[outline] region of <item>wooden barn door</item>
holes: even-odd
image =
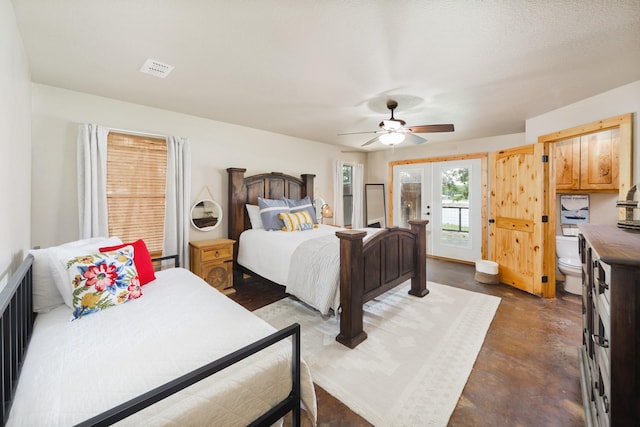
[[[491,259],[499,264],[499,277],[501,282],[538,296],[551,297],[555,296],[555,286],[550,286],[549,279],[555,279],[555,274],[549,274],[551,258],[545,255],[545,235],[548,230],[547,190],[549,183],[548,175],[549,167],[546,144],[539,143],[491,153],[490,164],[491,169],[490,180],[490,235]]]

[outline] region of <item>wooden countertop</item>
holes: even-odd
[[[621,228],[614,225],[580,224],[578,227],[581,233],[589,242],[598,254],[603,262],[612,265],[624,265],[637,267],[640,266],[640,232]]]

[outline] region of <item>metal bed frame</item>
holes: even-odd
[[[300,404],[301,400],[300,379],[301,356],[300,351],[300,325],[295,323],[283,329],[158,387],[78,424],[78,426],[107,426],[123,419],[185,388],[291,336],[292,350],[291,370],[292,374],[292,387],[288,396],[250,424],[252,426],[264,426],[271,425],[288,413],[292,412],[292,425],[300,426]],[[2,398],[1,413],[2,425],[6,425],[15,392],[32,333],[37,314],[33,312],[32,292],[33,286],[33,276],[32,269],[34,258],[30,253],[11,277],[7,285],[0,293],[0,333],[2,368],[1,390]],[[153,259],[154,262],[173,258],[176,266],[180,266],[177,254]]]

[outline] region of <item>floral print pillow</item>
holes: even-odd
[[[73,316],[73,321],[89,314],[138,298],[142,295],[138,274],[133,261],[133,246],[127,246],[120,249],[108,252],[80,256],[69,259],[66,264],[71,285]]]

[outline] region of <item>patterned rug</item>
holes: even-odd
[[[302,356],[310,367],[313,381],[376,426],[446,426],[461,394],[494,315],[500,302],[500,298],[429,282],[430,293],[424,299],[408,295],[409,286],[408,282],[365,304],[364,329],[369,337],[352,351],[334,340],[340,328],[337,317],[324,317],[300,302],[287,298],[253,312],[279,329],[297,321],[301,325]]]

